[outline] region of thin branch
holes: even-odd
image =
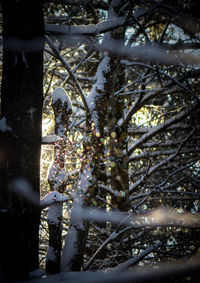
[[[175,158],[179,153],[181,149],[183,146],[192,135],[193,134],[195,130],[193,130],[185,139],[179,146],[175,152],[174,152],[170,155],[164,160],[161,161],[152,167],[151,167],[149,171],[133,184],[131,186],[129,191],[130,193],[144,181],[147,176],[149,176],[159,168]]]
[[[166,77],[172,81],[187,92],[194,98],[195,98],[198,104],[200,104],[200,100],[198,96],[191,90],[189,89],[183,84],[176,79],[172,77],[166,73],[161,71],[162,70],[159,70],[159,74],[164,76],[165,77]],[[158,70],[154,67],[148,64],[147,64],[140,62],[132,62],[128,61],[128,65],[130,66],[135,65],[141,66],[151,69],[155,71],[157,71]],[[178,63],[175,59],[174,57],[174,63],[170,63],[172,64],[176,64]],[[182,63],[187,63],[183,61],[182,61]],[[200,63],[195,62],[198,64]],[[156,50],[153,51],[156,52]],[[199,60],[199,59],[200,58],[196,59]],[[183,56],[185,56],[184,54]],[[187,58],[186,56],[185,58]]]
[[[46,40],[49,46],[53,51],[57,59],[58,58],[61,62],[62,64],[68,72],[70,76],[70,77],[74,82],[77,89],[78,90],[84,105],[86,113],[86,117],[88,117],[90,112],[89,109],[85,96],[81,87],[76,77],[72,71],[69,65],[66,60],[64,60],[56,46],[54,44],[52,40],[47,36],[46,35]]]
[[[156,135],[169,127],[174,124],[179,122],[179,121],[183,119],[198,108],[198,104],[194,104],[196,105],[191,105],[185,108],[185,110],[176,115],[176,116],[169,119],[163,122],[163,123],[156,127],[154,127],[145,134],[139,139],[133,143],[133,144],[129,150],[128,154],[129,156],[133,153],[135,149],[140,147],[140,145],[147,141]]]
[[[144,158],[147,159],[151,157],[153,157],[160,156],[160,157],[164,155],[169,155],[173,154],[173,150],[167,150],[163,151],[158,151],[148,152],[144,152],[140,154],[136,154],[130,157],[129,160],[129,161],[133,162],[132,161],[144,159]],[[199,153],[199,149],[197,147],[196,149],[192,147],[191,149],[187,148],[189,149],[184,149],[183,148],[182,153],[186,154],[185,153],[189,154],[187,153]],[[156,145],[159,146],[159,144]]]
[[[152,245],[144,250],[140,255],[130,259],[125,262],[122,263],[116,266],[115,268],[111,269],[113,273],[114,272],[121,272],[126,270],[139,262],[143,259],[149,254],[155,250],[160,246],[162,245],[162,243],[158,243],[154,245]]]

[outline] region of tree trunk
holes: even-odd
[[[40,174],[41,123],[42,119],[43,91],[43,12],[42,1],[37,1],[33,0],[29,1],[8,1],[4,0],[2,4],[3,12],[3,67],[1,103],[1,120],[0,134],[1,150],[2,154],[0,160],[0,218],[2,227],[0,235],[0,265],[3,277],[16,279],[27,278],[30,271],[34,270],[38,268],[38,234],[40,217],[39,202],[40,182],[39,178]],[[30,193],[35,197],[30,198]],[[7,122],[8,128],[4,127]]]
[[[65,169],[66,142],[69,120],[72,113],[72,109],[70,101],[67,94],[63,88],[57,88],[53,94],[53,101],[52,106],[54,111],[55,119],[55,134],[63,139],[57,142],[54,148],[54,162],[51,167],[49,173],[48,179],[50,186],[51,191],[57,191],[60,193],[64,194],[67,184],[67,173]],[[48,218],[49,236],[49,247],[46,260],[46,274],[55,274],[60,272],[60,264],[62,245],[62,223],[63,203],[56,203],[49,208]]]

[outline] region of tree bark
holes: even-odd
[[[63,194],[65,191],[67,184],[67,173],[65,169],[65,165],[66,143],[69,120],[72,113],[71,103],[66,92],[61,88],[57,88],[53,94],[53,101],[52,105],[54,113],[55,119],[55,134],[63,139],[55,144],[54,149],[54,162],[49,170],[49,174],[48,179],[51,191],[57,191]],[[60,264],[62,245],[62,223],[63,203],[56,203],[49,208],[48,218],[49,238],[49,247],[46,260],[46,274],[55,274],[60,272]],[[58,93],[58,97],[56,96]]]
[[[10,126],[6,128],[0,127],[0,133],[1,151],[3,154],[0,159],[0,218],[2,227],[0,235],[0,264],[2,276],[6,278],[19,279],[27,278],[30,271],[37,269],[39,264],[38,255],[38,234],[40,218],[39,202],[40,182],[40,159],[41,137],[41,129],[43,98],[43,15],[42,1],[37,1],[33,0],[9,1],[2,1],[3,15],[3,70],[1,90],[1,121],[6,122]],[[36,198],[31,201],[27,199],[31,190]]]

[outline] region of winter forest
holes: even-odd
[[[169,282],[200,282],[200,93],[200,4],[198,0],[73,0],[9,0],[0,0],[0,75],[1,81],[0,116],[0,282],[47,282],[90,283]]]

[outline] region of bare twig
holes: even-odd
[[[62,64],[68,72],[72,80],[73,80],[76,87],[79,92],[80,95],[85,108],[86,113],[86,117],[88,117],[89,113],[90,113],[89,110],[85,96],[81,87],[76,77],[72,71],[68,63],[64,59],[61,55],[59,51],[55,45],[54,44],[52,40],[47,36],[46,35],[46,40],[48,44],[53,51],[56,57],[60,60]]]

